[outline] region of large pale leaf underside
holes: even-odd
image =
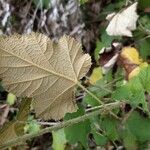
[[[5,86],[7,90],[19,96],[23,97],[25,96],[33,98],[33,106],[35,110],[38,117],[45,119],[54,119],[56,120],[62,118],[67,112],[71,112],[75,111],[76,106],[74,102],[74,87],[81,78],[86,74],[89,69],[91,64],[91,60],[89,54],[83,54],[82,51],[81,45],[76,41],[74,39],[67,36],[63,36],[59,41],[58,44],[54,43],[46,36],[42,34],[36,33],[32,33],[28,35],[15,35],[8,37],[4,37],[0,38],[0,78],[2,78]]]

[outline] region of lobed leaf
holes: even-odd
[[[74,99],[74,87],[81,78],[86,74],[89,69],[91,65],[91,57],[87,54],[82,54],[81,44],[80,44],[72,38],[64,36],[59,40],[58,44],[54,43],[46,36],[42,34],[36,33],[32,33],[28,35],[14,35],[10,37],[4,37],[0,38],[0,78],[2,78],[5,86],[8,91],[14,93],[15,95],[24,97],[25,96],[34,98],[32,103],[38,117],[45,119],[53,119],[57,120],[63,117],[66,112],[72,112],[76,110]]]

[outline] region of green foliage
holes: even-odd
[[[41,8],[39,9],[45,8],[49,8],[50,0],[33,0],[33,2],[36,6],[37,7]]]
[[[138,0],[140,8],[146,8],[150,7],[150,1],[148,0]]]
[[[97,110],[101,107],[105,110],[99,115],[91,117],[85,120],[67,127],[65,127],[57,131],[52,131],[53,142],[51,147],[55,150],[64,150],[69,145],[78,147],[80,149],[89,149],[89,138],[92,138],[96,146],[105,147],[109,144],[117,149],[117,145],[121,145],[128,150],[146,149],[150,140],[150,127],[149,110],[150,78],[150,66],[141,68],[137,65],[140,69],[140,72],[134,77],[129,80],[126,80],[125,75],[125,71],[119,63],[117,63],[118,67],[110,71],[94,84],[87,83],[87,87],[85,91],[80,91],[82,92],[88,91],[83,98],[79,105],[77,112],[65,114],[64,122],[78,117],[81,118],[90,111]],[[123,43],[130,42],[134,45],[139,48],[140,56],[144,61],[149,62],[150,52],[150,18],[149,14],[145,13],[145,8],[150,8],[150,2],[147,0],[139,0],[139,21],[137,25],[137,30],[133,34],[133,38],[108,36],[105,30],[107,25],[106,20],[103,20],[108,13],[112,13],[114,11],[120,11],[126,4],[127,0],[117,0],[112,3],[108,3],[101,11],[100,26],[98,39],[96,39],[96,47],[93,53],[95,61],[98,65],[99,51],[104,47],[110,47],[113,40],[117,40]],[[31,101],[23,100],[16,115],[13,120],[3,126],[0,132],[0,145],[14,138],[20,137],[26,133],[36,135],[42,131],[45,126],[41,127],[33,115],[29,115],[30,111],[30,105]],[[34,0],[33,2],[36,7],[39,7],[39,9],[48,8],[50,0]],[[105,105],[113,105],[116,101],[125,102],[120,107],[112,110],[111,114],[110,113]],[[8,95],[7,100],[10,105],[15,104],[14,95]],[[40,106],[44,104],[48,101],[40,98],[40,105],[38,106],[39,110],[43,110]],[[54,110],[50,113],[53,115],[55,113],[60,115],[62,111],[58,109],[56,113],[53,106],[50,110]],[[100,104],[93,95],[105,104],[100,107]],[[89,0],[80,0],[80,4],[83,5]],[[54,94],[58,96],[57,92],[51,89],[52,93],[47,96]],[[60,60],[61,68],[69,67],[64,64],[62,65]],[[68,100],[67,96],[63,99],[61,105],[64,105],[63,101]],[[70,106],[68,102],[63,108],[65,109]],[[65,96],[67,95],[66,91],[61,91]],[[71,93],[68,97],[72,99],[73,93]],[[0,86],[0,92],[5,90]],[[47,56],[46,54],[43,60],[47,60]],[[65,83],[66,79],[62,83],[67,86]],[[56,109],[58,105],[54,103]],[[44,71],[41,76],[46,73]],[[45,86],[43,81],[43,83],[43,89]],[[33,93],[37,91],[33,89]],[[61,84],[58,84],[58,89]],[[75,55],[72,53],[71,57]],[[81,72],[80,70],[75,73]],[[57,58],[53,59],[57,61]],[[98,66],[92,66],[96,68]],[[71,87],[71,86],[66,88],[67,89]],[[73,64],[72,68],[74,68]]]
[[[103,43],[99,40],[97,40],[96,45],[96,49],[94,51],[94,56],[97,63],[98,63],[99,55],[100,50],[104,47],[105,47]]]
[[[86,3],[87,2],[89,1],[87,0],[79,0],[80,4],[82,5]]]
[[[150,50],[149,52],[150,46],[150,38],[148,39],[142,40],[142,41],[138,43],[140,51],[140,53],[143,59],[146,60],[147,60],[148,56],[150,56]]]
[[[148,141],[150,138],[150,132],[148,132],[150,129],[150,120],[147,118],[145,118],[139,115],[139,113],[135,112],[134,111],[128,119],[126,123],[126,127],[127,125],[131,133],[135,136],[138,141],[143,142]]]
[[[139,74],[138,77],[139,78],[142,85],[142,90],[143,88],[146,92],[150,92],[150,66],[147,67],[142,69]]]
[[[30,116],[27,121],[27,123],[24,128],[25,133],[30,133],[32,134],[36,133],[40,131],[40,126],[37,122],[33,117],[34,116]]]
[[[53,143],[52,148],[55,150],[64,150],[65,149],[66,141],[67,143],[65,136],[64,129],[61,129],[57,131],[53,131],[52,133],[53,139]]]
[[[111,141],[114,141],[118,139],[118,135],[117,130],[118,126],[116,125],[118,125],[118,121],[113,118],[112,118],[108,116],[105,117],[100,120],[100,125],[104,132],[104,135],[108,137]]]
[[[96,84],[95,85],[90,87],[89,90],[91,92],[95,95],[100,99],[101,99],[105,96],[111,93],[111,87],[107,87],[106,83],[104,82],[106,81],[105,78],[101,78],[103,79],[98,80]],[[99,105],[99,102],[94,99],[93,97],[88,94],[87,93],[83,100],[84,102],[91,105],[91,106],[95,106]]]
[[[125,84],[125,85],[118,87],[117,88],[112,95],[112,99],[122,101],[126,101],[130,103],[131,104],[136,107],[140,104],[142,104],[144,110],[147,111],[148,111],[148,108],[145,96],[145,92],[149,92],[150,90],[150,83],[149,85],[150,79],[149,80],[150,76],[150,67],[149,66],[142,69],[141,70],[138,76],[136,77],[135,77]]]
[[[13,105],[14,104],[16,100],[16,96],[14,94],[10,93],[7,95],[7,102],[9,105]]]
[[[80,142],[87,150],[88,146],[87,140],[88,138],[88,134],[90,133],[91,127],[90,129],[90,124],[89,120],[88,120],[81,122],[77,124],[75,124],[69,127],[67,127],[64,129],[66,137],[66,139],[70,142],[68,143],[74,144],[78,142]],[[77,118],[76,117],[84,115],[84,111],[82,107],[79,107],[78,111],[74,113],[70,114],[66,114],[65,119],[65,120],[69,120],[73,118]]]

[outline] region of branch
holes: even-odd
[[[106,111],[106,106],[108,111],[109,111],[113,109],[118,107],[124,103],[122,102],[115,102],[113,103],[105,104],[105,108],[102,104],[100,108],[100,109],[86,114],[82,116],[80,116],[76,118],[74,118],[70,120],[59,123],[57,125],[45,128],[40,130],[39,132],[30,134],[26,134],[22,136],[18,137],[6,142],[1,145],[0,144],[0,149],[5,149],[5,148],[20,144],[21,143],[27,141],[25,140],[29,140],[35,137],[40,136],[44,134],[48,133],[52,131],[55,131],[59,129],[67,127],[72,125],[86,120],[94,116],[98,115],[104,111]]]
[[[88,94],[100,103],[103,108],[104,106],[106,111],[107,109],[107,108],[104,102],[103,102],[95,95],[86,88],[79,82],[76,84],[86,92],[88,93],[86,94]],[[119,120],[120,120],[120,118],[110,110],[109,109],[109,113],[114,117]]]

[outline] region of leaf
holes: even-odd
[[[136,12],[138,2],[137,4],[137,2],[133,4],[120,12],[119,11],[116,15],[116,13],[111,13],[113,14],[108,15],[106,19],[110,21],[110,22],[106,30],[108,34],[108,35],[113,36],[125,36],[132,37],[132,32],[130,32],[136,29],[136,22],[138,18],[138,16]]]
[[[140,57],[138,52],[136,48],[132,47],[124,47],[122,50],[121,55],[122,59],[126,59],[130,62],[127,63],[131,63],[136,64],[138,65],[142,63],[142,59]]]
[[[47,9],[48,9],[50,4],[50,0],[33,0],[33,2],[36,6],[37,7],[40,9],[46,8]]]
[[[101,98],[111,93],[111,87],[107,87],[105,81],[107,80],[106,77],[106,76],[100,80],[97,81],[95,85],[90,87],[91,88],[87,89],[100,99]],[[93,98],[93,97],[88,94],[87,93],[83,99],[84,102],[91,105],[92,106],[98,106],[99,104],[100,103]]]
[[[96,47],[94,51],[94,57],[96,61],[97,63],[99,58],[99,54],[100,50],[104,47],[104,45],[101,41],[97,40],[96,43]]]
[[[16,129],[15,125],[16,127],[16,122],[14,121],[12,121],[4,125],[2,129],[0,131],[0,150],[2,148],[1,145],[8,142],[8,141],[17,137],[18,137],[17,132],[16,134]]]
[[[27,123],[24,128],[25,133],[34,134],[40,131],[41,128],[39,127],[41,127],[37,121],[37,120],[34,119],[33,116],[29,116],[27,122]]]
[[[130,103],[133,107],[137,107],[140,104],[142,104],[143,109],[146,111],[148,111],[148,108],[145,96],[145,92],[140,81],[138,77],[135,77],[131,79],[130,78],[129,82],[128,82],[124,85],[117,88],[116,90],[112,95],[112,99],[122,101],[126,101]]]
[[[104,130],[105,134],[105,136],[107,136],[110,140],[114,141],[118,139],[118,137],[119,139],[117,130],[118,128],[118,121],[114,119],[109,117],[109,116],[102,118],[101,122],[100,120],[100,125],[103,130]]]
[[[118,133],[120,134],[122,139],[123,139],[124,147],[128,150],[137,150],[137,141],[136,137],[132,134],[128,128],[129,127],[126,127],[121,129],[123,130]]]
[[[90,119],[91,125],[91,133],[92,133],[95,140],[96,144],[100,146],[104,146],[108,141],[108,138],[104,135],[102,134],[105,134],[101,131],[101,127],[99,125],[99,117],[97,116],[98,117],[93,117]]]
[[[10,93],[7,95],[7,102],[9,105],[13,105],[14,104],[16,100],[16,96],[14,94]]]
[[[45,119],[51,119],[51,118],[56,120],[61,118],[68,112],[72,112],[76,110],[74,99],[74,88],[78,81],[80,79],[86,74],[89,69],[91,65],[91,57],[87,54],[82,54],[81,44],[80,44],[72,38],[64,36],[59,40],[58,44],[54,43],[46,36],[42,34],[32,33],[28,35],[14,35],[10,37],[4,37],[0,38],[0,76],[3,80],[5,86],[7,90],[13,93],[18,96],[22,96],[33,97],[33,102],[32,104],[36,112],[37,117]]]
[[[52,134],[53,138],[53,142],[52,146],[53,150],[65,150],[65,146],[67,145],[65,145],[67,142],[64,131],[64,129],[61,129],[57,131],[53,131]]]
[[[150,92],[150,66],[147,67],[143,68],[142,67],[141,71],[140,71],[138,76],[143,87],[143,89],[144,89],[148,92]]]
[[[93,129],[92,133],[94,137],[96,144],[100,146],[104,146],[108,141],[107,137],[106,137],[103,135],[99,133],[94,130]]]
[[[7,143],[8,141],[17,137],[21,135],[23,135],[24,131],[25,122],[28,118],[28,115],[30,111],[30,107],[31,101],[30,99],[24,99],[23,101],[22,99],[21,105],[19,111],[17,115],[17,119],[12,120],[12,121],[5,124],[0,131],[0,145],[4,144],[2,143]]]
[[[126,123],[126,125],[129,129],[132,134],[139,140],[137,141],[145,142],[143,141],[148,141],[150,138],[150,132],[148,132],[150,129],[150,120],[139,115],[139,113],[135,112],[133,113],[132,113],[130,117],[128,119]]]
[[[102,78],[102,71],[100,67],[96,68],[94,68],[94,69],[89,79],[89,80],[91,84],[95,84],[96,82]]]
[[[150,1],[146,0],[139,0],[139,5],[141,8],[145,8],[150,7]]]
[[[87,150],[88,146],[87,143],[88,133],[89,133],[91,129],[90,128],[90,122],[89,120],[85,120],[85,121],[75,124],[69,127],[67,127],[64,129],[66,137],[66,139],[70,142],[68,143],[75,144],[76,142],[80,142]],[[83,108],[79,107],[78,111],[74,113],[70,114],[66,114],[65,119],[65,120],[69,120],[73,118],[77,118],[76,117],[84,115],[84,111]]]
[[[150,54],[150,50],[149,52],[150,46],[150,39],[146,39],[148,40],[143,40],[143,41],[138,43],[140,51],[140,53],[143,59],[144,58],[146,60]]]
[[[112,99],[115,100],[120,101],[129,100],[129,99],[132,95],[132,93],[128,87],[126,86],[121,86],[117,88],[115,92],[114,90],[114,93],[112,95]]]

